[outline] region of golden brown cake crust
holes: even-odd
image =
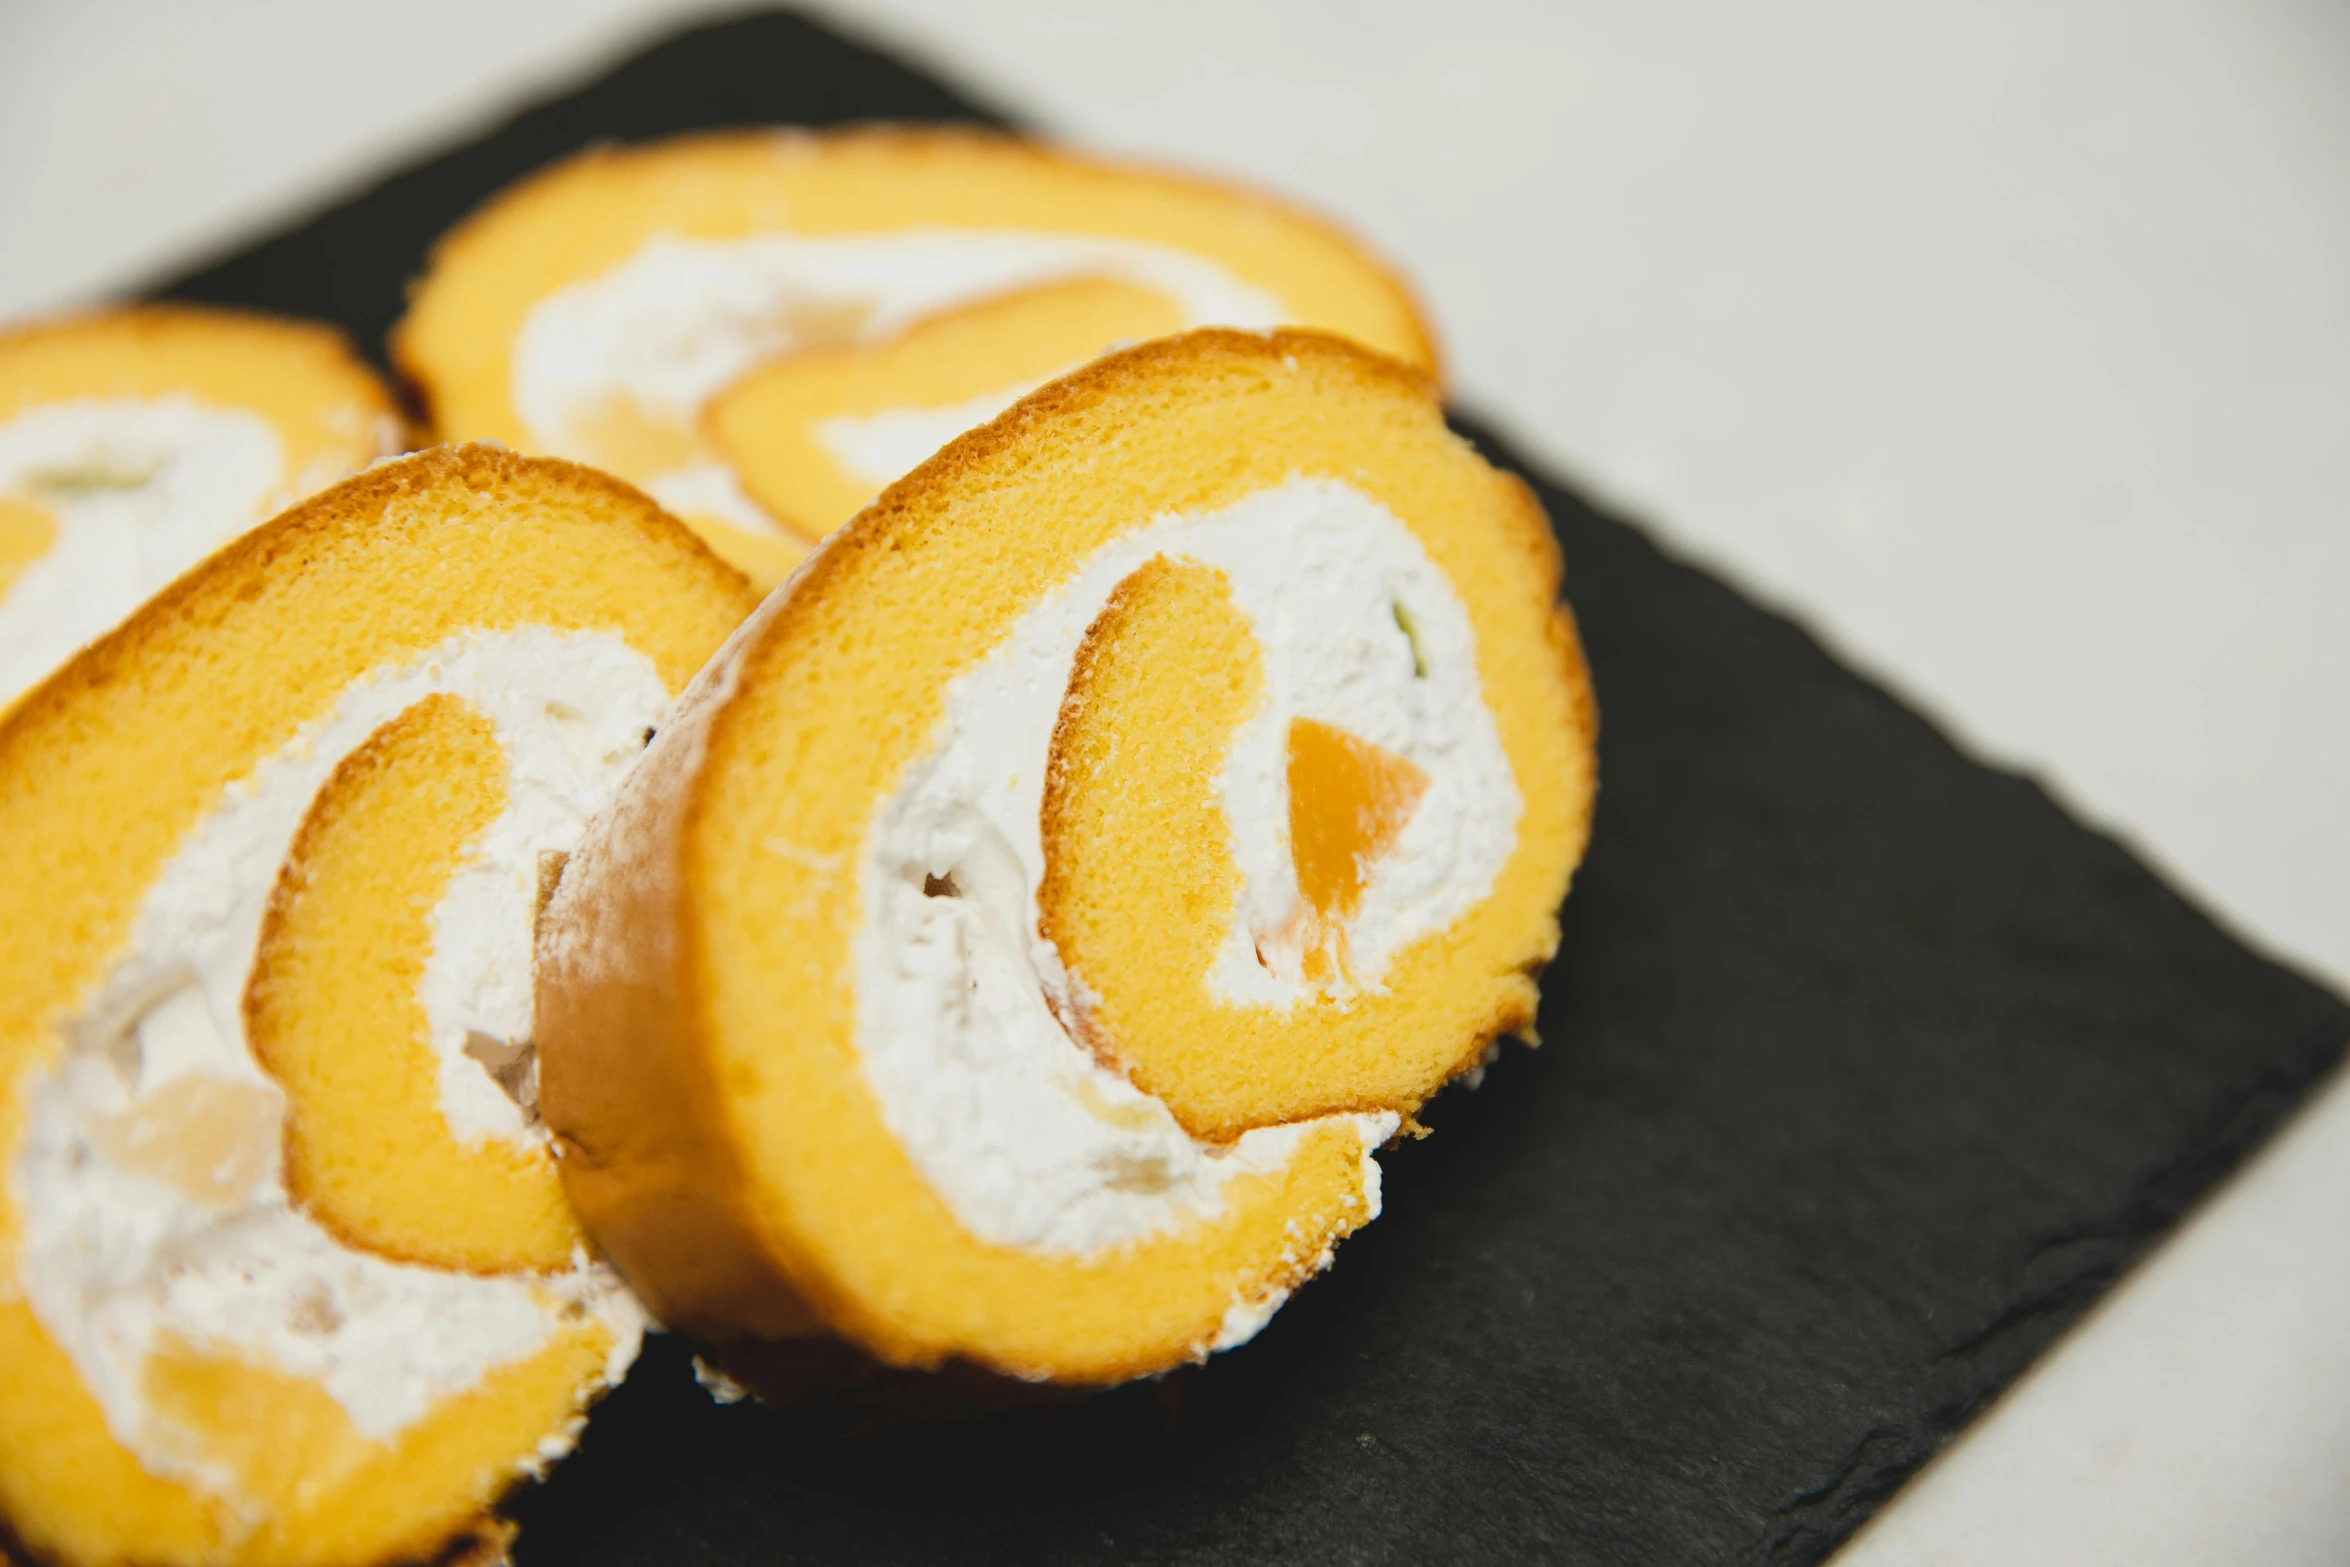
[[[889,536],[897,526],[940,526],[940,493],[959,477],[982,474],[991,461],[1021,445],[1026,431],[1134,387],[1161,382],[1163,366],[1203,371],[1271,366],[1288,359],[1313,358],[1367,383],[1385,382],[1418,398],[1435,398],[1434,379],[1401,362],[1369,352],[1341,338],[1304,328],[1258,333],[1209,328],[1138,345],[1092,363],[1036,391],[995,420],[959,436],[922,465],[887,488],[853,522],[828,538],[824,549],[807,562],[791,594],[779,595],[778,616],[789,617],[792,604],[811,604],[867,550],[895,548]],[[1558,582],[1557,551],[1537,506],[1532,520],[1542,527],[1549,582]],[[760,637],[762,647],[780,640],[785,618],[776,621],[777,631]]]
[[[499,600],[505,578],[470,569],[480,563],[529,559],[530,531],[546,521],[566,547],[554,560],[599,560],[620,551],[645,568],[606,596],[559,594],[554,603],[658,602],[663,621],[646,615],[646,641],[672,690],[752,601],[742,576],[715,558],[697,536],[629,486],[576,465],[477,445],[419,453],[353,477],[235,540],[94,644],[0,718],[0,795],[37,813],[12,822],[12,857],[39,840],[58,839],[42,865],[108,862],[88,875],[140,886],[114,859],[150,875],[160,850],[37,832],[25,823],[57,799],[58,766],[112,777],[106,768],[81,766],[108,744],[113,718],[135,718],[142,694],[159,694],[174,708],[205,702],[203,682],[184,666],[156,669],[158,649],[182,658],[223,638],[250,648],[285,630],[238,618],[312,567],[354,578],[374,564],[369,544],[415,545],[412,561],[428,569],[386,593],[441,617],[462,614],[436,595],[431,567],[446,567],[462,601]],[[68,1013],[129,922],[119,890],[102,889],[65,899],[54,928],[0,927],[0,953],[33,977],[0,1003],[0,1063],[20,1075],[46,1021]],[[376,1548],[336,1558],[350,1566],[495,1559],[510,1531],[498,1518],[477,1508],[473,1514],[387,1527]],[[29,1385],[85,1394],[20,1298],[5,1302],[8,1331],[41,1350],[8,1372],[38,1361],[45,1381]],[[75,1416],[73,1456],[96,1451],[141,1483],[165,1487],[95,1431],[95,1413]],[[0,1257],[13,1269],[15,1214],[0,1204]],[[540,601],[519,585],[500,607],[519,614]],[[512,1472],[482,1468],[477,1483],[502,1493]],[[325,678],[297,659],[288,686]],[[15,1138],[14,1106],[0,1099],[0,1126]],[[353,595],[339,591],[313,602],[349,606]],[[234,761],[225,768],[191,778],[242,776]],[[237,713],[223,710],[219,730],[235,731]],[[13,1522],[20,1535],[36,1514],[25,1510]],[[572,1384],[573,1415],[587,1390]],[[111,772],[137,772],[135,759]],[[422,632],[427,647],[443,634]]]
[[[1004,341],[952,335],[1013,296],[972,278],[973,296],[940,299],[901,331],[861,335],[872,301],[844,293],[777,307],[787,337],[764,363],[734,364],[733,386],[784,375],[780,422],[771,430],[742,415],[721,432],[711,417],[726,389],[631,390],[632,373],[610,362],[572,394],[529,371],[542,305],[628,271],[663,236],[694,251],[770,237],[883,239],[925,231],[1052,234],[1066,241],[1118,239],[1185,254],[1245,286],[1256,303],[1231,307],[1311,323],[1437,370],[1437,351],[1426,318],[1392,269],[1329,222],[1265,195],[1193,176],[1083,155],[979,128],[879,125],[839,130],[769,129],[708,132],[644,143],[592,148],[539,170],[497,194],[439,239],[390,342],[393,361],[439,437],[498,439],[523,450],[562,450],[655,488],[765,591],[794,569],[810,545],[871,497],[873,478],[826,446],[827,397],[869,400],[900,383],[929,389],[908,402],[938,415],[1090,356],[1104,341],[1172,330],[1184,313],[1166,286],[1140,289],[1178,318],[1129,321],[1050,367],[1005,372],[979,391],[950,396],[934,381],[1005,356]],[[823,371],[827,346],[852,357]]]
[[[0,353],[99,330],[118,330],[130,336],[260,331],[300,345],[324,358],[340,359],[353,370],[355,379],[371,385],[380,397],[384,390],[382,381],[367,369],[344,332],[327,323],[235,307],[166,301],[106,306],[39,316],[0,327]]]
[[[1409,323],[1418,348],[1414,358],[1438,387],[1443,384],[1443,355],[1428,316],[1402,274],[1345,225],[1303,204],[1242,185],[1143,160],[1109,159],[983,127],[876,122],[818,131],[788,128],[694,132],[640,144],[593,146],[550,164],[497,194],[437,239],[427,256],[426,276],[491,233],[514,206],[532,198],[547,184],[585,172],[645,159],[690,160],[707,151],[731,152],[772,145],[779,136],[797,145],[856,153],[916,156],[943,151],[981,151],[1089,173],[1113,173],[1254,208],[1298,224],[1355,255],[1378,276]],[[446,423],[435,404],[432,376],[415,348],[413,314],[396,325],[388,339],[392,362],[436,432]]]
[[[1163,367],[1255,366],[1308,355],[1425,398],[1434,394],[1427,375],[1327,334],[1296,330],[1257,334],[1209,329],[1140,345],[1096,362],[1032,394],[996,420],[959,436],[822,543],[790,581],[751,616],[685,694],[620,798],[574,853],[542,925],[537,1000],[542,1046],[541,1111],[558,1136],[566,1190],[583,1221],[659,1321],[703,1339],[792,1337],[855,1318],[858,1306],[768,1243],[767,1228],[752,1207],[747,1165],[721,1104],[695,985],[681,859],[702,802],[699,777],[734,691],[867,551],[893,549],[899,529],[938,524],[937,493],[1021,443],[1024,430],[1105,396],[1160,380]],[[1557,580],[1555,544],[1547,544],[1550,582]],[[1498,1017],[1491,1032],[1505,1032],[1515,1019]],[[1482,1057],[1482,1039],[1463,1065]]]
[[[407,448],[413,431],[386,383],[356,355],[340,331],[319,323],[209,306],[158,304],[100,308],[0,327],[0,426],[47,413],[68,420],[50,431],[97,430],[175,410],[231,420],[247,437],[268,436],[269,467],[237,467],[260,488],[174,502],[160,553],[127,578],[124,564],[89,554],[69,497],[77,486],[57,482],[98,449],[86,449],[56,473],[21,473],[0,498],[0,599],[24,592],[48,598],[64,612],[20,622],[4,640],[10,687],[0,707],[22,694],[23,683],[64,664],[84,639],[136,605],[136,582],[167,560],[177,569],[192,567],[205,552],[319,489]],[[24,573],[47,560],[55,565],[36,585],[25,585]]]
[[[377,519],[391,498],[413,490],[437,489],[445,480],[480,492],[527,481],[567,487],[619,509],[646,538],[692,560],[721,590],[748,598],[750,589],[741,573],[717,558],[699,537],[634,488],[595,469],[560,459],[525,457],[483,442],[430,448],[347,479],[234,540],[208,561],[205,571],[177,578],[123,623],[0,716],[0,749],[11,743],[7,736],[52,723],[76,691],[104,684],[112,672],[137,659],[149,638],[162,627],[185,618],[201,604],[218,600],[224,579],[237,581],[236,597],[250,596],[281,560],[294,558],[343,527]]]
[[[732,1112],[702,978],[709,965],[688,882],[716,795],[708,781],[727,757],[768,752],[742,721],[738,694],[760,684],[869,559],[917,549],[930,531],[955,529],[957,504],[1018,472],[1030,439],[1110,399],[1177,394],[1185,382],[1258,381],[1301,370],[1434,413],[1434,388],[1427,375],[1327,334],[1296,329],[1261,334],[1209,329],[1144,344],[1104,358],[1036,392],[994,421],[957,438],[836,532],[740,630],[690,690],[628,787],[574,856],[542,927],[538,1004],[543,1036],[542,1110],[564,1139],[564,1182],[588,1227],[664,1322],[704,1338],[795,1337],[822,1323],[842,1331],[893,1365],[937,1365],[951,1353],[904,1335],[793,1238],[791,1216],[761,1210],[743,1130]],[[1568,692],[1567,747],[1580,774],[1558,786],[1583,792],[1559,831],[1566,865],[1579,860],[1588,831],[1596,710],[1571,616],[1544,610],[1548,654]],[[1534,973],[1556,948],[1557,922],[1549,917],[1512,960],[1523,971],[1453,1068],[1477,1065],[1493,1036],[1531,1025]],[[1532,493],[1513,481],[1506,487],[1509,541],[1544,602],[1555,598],[1561,555]],[[1167,1350],[1149,1347],[1126,1359],[1090,1363],[1079,1381],[1107,1381],[1166,1368]],[[1285,1289],[1313,1272],[1319,1260],[1301,1256],[1274,1282]]]
[[[412,444],[416,433],[394,391],[357,353],[346,333],[327,323],[224,306],[160,302],[67,312],[0,326],[0,363],[23,353],[116,335],[136,343],[209,342],[233,349],[266,339],[311,360],[316,367],[335,379],[367,413],[396,429],[400,448]],[[0,389],[0,416],[8,411],[4,391]]]

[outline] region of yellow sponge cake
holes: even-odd
[[[968,129],[868,128],[828,133],[734,132],[586,152],[515,186],[444,238],[395,338],[395,356],[420,389],[442,438],[485,438],[596,463],[641,484],[766,585],[880,489],[950,438],[1114,344],[1209,324],[1257,328],[1292,323],[1338,332],[1434,372],[1432,341],[1407,292],[1382,265],[1329,225],[1255,193]]]
[[[830,1330],[897,1367],[961,1362],[1031,1380],[1097,1384],[1158,1371],[1244,1340],[1379,1207],[1376,1152],[1437,1089],[1529,1024],[1593,801],[1595,714],[1547,523],[1527,491],[1454,438],[1419,372],[1325,334],[1201,330],[1103,357],[945,447],[830,538],[703,674],[573,858],[540,928],[541,1101],[573,1206],[656,1316],[726,1347]]]
[[[230,311],[177,305],[113,309],[0,331],[0,709],[181,572],[239,533],[303,497],[405,447],[405,428],[385,388],[328,327]]]
[[[0,718],[0,1321],[0,1527],[42,1562],[354,1567],[494,1554],[507,1532],[493,1508],[506,1489],[566,1451],[589,1404],[633,1359],[643,1318],[567,1209],[536,1104],[530,957],[545,886],[686,681],[751,606],[748,584],[634,490],[565,463],[466,446],[381,464],[250,532],[180,579]]]
[[[706,436],[757,505],[805,534],[818,537],[955,435],[996,415],[1018,397],[1119,342],[1169,335],[1187,324],[1179,307],[1165,295],[1135,283],[1089,277],[1036,285],[922,319],[885,343],[813,347],[766,362],[713,398],[702,421]]]

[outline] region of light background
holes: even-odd
[[[1566,474],[1647,519],[1666,540],[1805,622],[1987,759],[2038,775],[2081,817],[2120,836],[2245,937],[2344,986],[2350,976],[2350,278],[2350,9],[2321,0],[2008,0],[1927,8],[1831,0],[1574,3],[1211,0],[1152,6],[1061,0],[840,0],[824,13],[876,41],[900,45],[1076,140],[1234,173],[1304,198],[1353,225],[1417,277],[1443,331],[1462,401]],[[560,86],[696,7],[655,0],[0,0],[0,317],[92,297],[293,215],[367,170],[491,124],[516,94]],[[1866,1563],[2345,1562],[2350,1538],[2350,1089],[2341,1084],[1846,1554]]]

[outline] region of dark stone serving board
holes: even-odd
[[[2031,781],[1985,768],[1808,638],[1466,427],[1495,460],[1529,475],[1558,527],[1604,710],[1602,805],[1540,1014],[1541,1050],[1508,1050],[1479,1091],[1448,1091],[1429,1111],[1436,1135],[1388,1155],[1387,1211],[1251,1345],[1173,1378],[1046,1410],[854,1433],[813,1417],[713,1405],[693,1383],[684,1346],[662,1339],[596,1416],[579,1454],[521,1502],[523,1563],[1001,1562],[1818,1561],[1984,1406],[2278,1122],[2343,1053],[2350,1017],[2341,1001],[2239,946],[2110,841],[2070,821]],[[434,236],[502,184],[581,144],[725,124],[1006,118],[951,88],[793,16],[757,15],[668,38],[586,85],[156,292],[329,318],[376,355]]]

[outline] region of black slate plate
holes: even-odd
[[[810,1418],[713,1406],[690,1380],[683,1346],[659,1340],[552,1482],[523,1499],[525,1564],[822,1562],[1817,1561],[2011,1379],[2341,1058],[2350,1018],[2342,1002],[2239,947],[2109,841],[2070,822],[2030,781],[1984,769],[1807,638],[1558,485],[1529,472],[1559,529],[1604,708],[1602,809],[1541,1014],[1542,1050],[1508,1052],[1480,1092],[1448,1092],[1428,1116],[1438,1135],[1388,1156],[1388,1211],[1251,1346],[1181,1376],[1050,1411],[848,1437]],[[793,17],[765,15],[685,34],[280,236],[158,290],[335,319],[376,354],[432,237],[503,183],[584,142],[735,123],[999,117],[949,88]]]

